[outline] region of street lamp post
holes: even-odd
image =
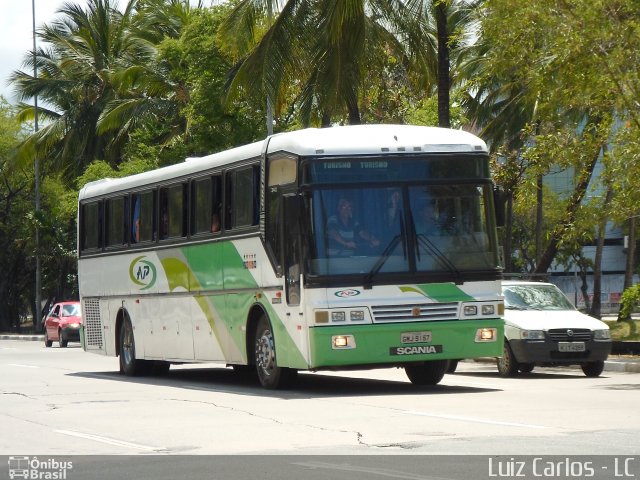
[[[36,243],[36,253],[35,251],[36,263],[35,296],[35,310],[36,318],[34,318],[34,326],[38,332],[41,327],[41,311],[42,307],[41,300],[41,259],[39,254],[40,240],[38,223],[36,223],[35,239]],[[40,208],[40,174],[38,154],[36,147],[34,155],[35,194],[35,211],[36,222],[38,221]],[[34,78],[37,78],[36,49],[36,33],[35,10],[35,0],[32,0],[32,22],[33,44],[33,60]],[[38,100],[37,95],[34,98],[34,133],[37,133],[39,128],[38,123]]]

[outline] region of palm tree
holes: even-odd
[[[408,2],[397,0],[287,0],[276,13],[280,2],[273,0],[241,0],[221,28],[220,35],[223,43],[239,59],[229,78],[229,102],[245,90],[254,95],[272,99],[276,107],[280,106],[286,89],[293,87],[301,93],[297,99],[303,123],[309,124],[313,111],[324,126],[346,114],[350,124],[361,123],[358,100],[371,60],[381,48],[392,51],[402,61],[422,71],[428,71],[425,45],[430,41],[426,19],[428,0]]]
[[[124,66],[133,58],[138,58],[145,49],[131,32],[130,24],[136,0],[129,0],[122,13],[110,0],[89,0],[85,11],[81,6],[67,3],[57,13],[61,16],[52,23],[43,26],[38,33],[39,40],[49,46],[36,50],[35,61],[39,74],[37,78],[22,71],[15,71],[10,79],[15,83],[21,101],[38,96],[44,106],[39,111],[46,124],[40,131],[30,136],[23,144],[20,151],[23,157],[37,149],[39,158],[47,159],[51,165],[73,177],[77,176],[92,160],[100,158],[115,164],[119,163],[123,141],[112,133],[97,133],[96,127],[98,120],[106,105],[117,96],[112,80],[112,72]],[[33,110],[31,106],[22,103],[19,117],[24,120],[32,118]],[[32,52],[25,57],[25,65],[33,67]]]

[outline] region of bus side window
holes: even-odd
[[[106,243],[108,247],[121,246],[126,243],[125,234],[125,225],[126,221],[125,212],[125,200],[123,197],[121,197],[108,199],[106,203],[107,225],[107,236]]]
[[[185,215],[185,210],[187,205],[186,196],[186,189],[184,184],[180,184],[174,185],[160,189],[160,239],[186,237],[186,225],[187,215]]]
[[[81,246],[81,250],[94,250],[102,247],[102,203],[100,201],[81,205],[81,237],[82,241]]]
[[[203,233],[212,231],[212,204],[211,200],[212,192],[212,184],[210,176],[202,179],[197,179],[192,182],[192,229],[191,234]]]
[[[259,214],[259,182],[256,178],[256,170],[259,178],[259,166],[251,166],[228,172],[226,179],[226,195],[227,203],[226,220],[226,228],[236,228],[257,225]]]
[[[212,177],[212,180],[211,211],[212,211],[211,220],[211,233],[217,233],[222,231],[222,179],[221,175],[216,175]]]

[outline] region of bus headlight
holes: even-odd
[[[346,320],[346,316],[344,311],[332,311],[331,314],[331,322],[343,322]]]
[[[473,305],[468,305],[464,306],[464,315],[467,316],[473,316],[477,315],[477,306]]]
[[[354,322],[355,321],[363,321],[365,320],[365,316],[364,311],[360,310],[354,310],[350,311],[350,321]]]
[[[476,330],[475,343],[488,342],[495,342],[497,338],[497,328],[481,328]]]
[[[481,308],[481,312],[483,316],[487,316],[496,314],[495,313],[495,306],[492,304],[483,304]]]
[[[333,335],[332,338],[332,349],[352,349],[356,348],[356,344],[355,339],[353,335]]]

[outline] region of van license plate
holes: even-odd
[[[401,334],[401,343],[405,344],[418,343],[426,343],[431,342],[432,338],[432,333],[429,331],[423,331],[421,332],[405,332]]]
[[[559,352],[584,352],[586,349],[584,342],[559,342],[558,346]]]

